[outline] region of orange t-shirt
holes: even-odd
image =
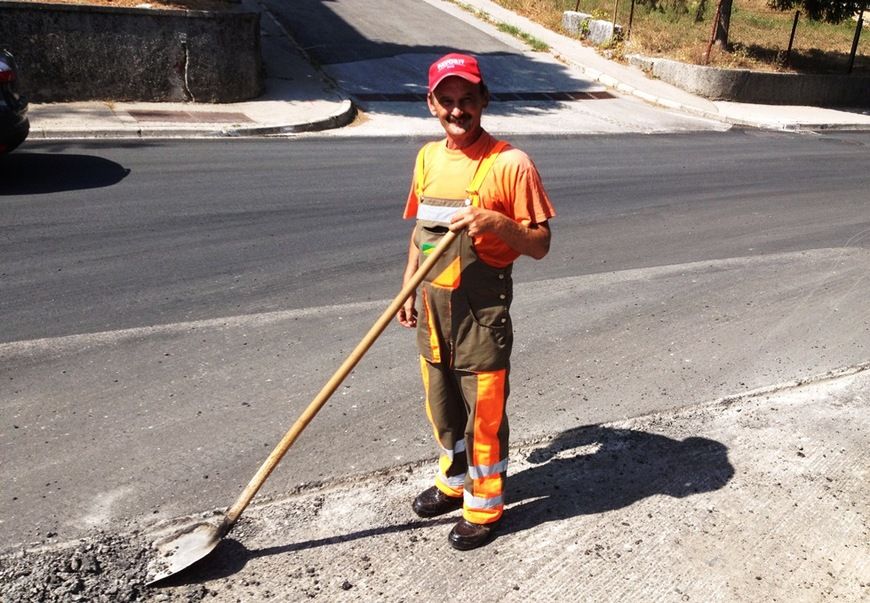
[[[500,154],[479,190],[481,207],[497,211],[524,225],[542,223],[555,216],[555,211],[545,190],[536,167],[528,156],[518,149],[508,146]],[[445,140],[425,145],[419,152],[423,157],[423,163],[421,188],[425,197],[448,199],[464,199],[482,157],[496,144],[496,140],[485,131],[474,144],[459,150],[448,149]],[[509,265],[520,255],[495,235],[485,233],[473,238],[474,248],[481,260],[490,265],[499,268]],[[416,174],[415,172],[404,213],[404,219],[415,219],[418,205]]]

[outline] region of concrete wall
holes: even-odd
[[[637,57],[632,59],[632,63],[652,73],[655,77],[695,94],[714,100],[722,100],[749,103],[817,106],[830,107],[870,107],[870,76],[795,74],[726,69],[686,64],[666,59]]]
[[[261,93],[263,84],[260,44],[259,13],[246,12],[228,3],[228,11],[180,11],[14,2],[0,0],[0,42],[15,55],[20,67],[20,89],[34,102],[72,101],[79,100],[235,102],[255,97]]]
[[[562,25],[565,30],[591,42],[596,45],[601,45],[609,43],[614,39],[619,40],[622,38],[622,28],[619,24],[614,27],[612,21],[594,19],[592,15],[575,11],[563,11]]]

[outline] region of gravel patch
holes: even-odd
[[[140,534],[112,534],[97,532],[93,536],[56,547],[22,551],[0,558],[0,599],[3,603],[36,602],[73,602],[77,601],[100,602],[139,601],[148,598],[145,585],[146,569],[151,547]]]

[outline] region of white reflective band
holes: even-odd
[[[466,452],[466,447],[465,440],[463,439],[455,443],[453,451],[438,444],[443,455],[447,457],[452,460],[456,454],[460,454]]]
[[[476,497],[466,490],[464,493],[464,507],[471,509],[489,509],[502,507],[504,503],[503,500],[503,496],[499,496],[491,498]]]
[[[420,204],[417,209],[417,219],[427,221],[445,224],[450,224],[450,219],[459,208],[447,206],[439,206],[424,204]]]
[[[499,474],[507,470],[508,463],[508,459],[504,459],[498,463],[488,466],[475,466],[469,467],[468,471],[472,478],[473,479],[478,479]]]
[[[449,477],[440,472],[436,476],[436,481],[437,481],[451,488],[455,489],[460,488],[464,486],[465,478],[465,474]]]

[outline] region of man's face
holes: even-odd
[[[474,84],[460,77],[451,76],[439,83],[435,90],[427,95],[427,102],[431,113],[438,118],[447,135],[449,148],[463,148],[475,142],[481,133],[481,117],[484,109],[488,104],[489,99],[482,93],[480,84]]]

